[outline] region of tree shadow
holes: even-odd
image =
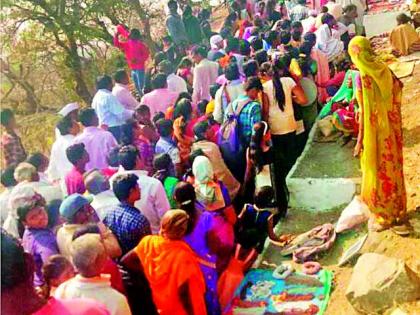
[[[417,126],[411,129],[403,128],[403,133],[404,147],[406,147],[410,148],[415,146],[415,145],[420,143],[420,125]]]

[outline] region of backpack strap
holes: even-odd
[[[238,117],[246,105],[247,105],[253,101],[249,99],[245,100],[247,101],[242,102],[238,102],[238,105],[235,111],[234,112],[235,116],[237,116]],[[233,105],[232,107],[232,112],[233,110]]]

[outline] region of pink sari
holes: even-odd
[[[316,83],[321,84],[327,82],[330,78],[330,74],[329,70],[328,59],[326,55],[319,50],[315,48],[314,48],[311,53],[311,58],[316,61],[316,62],[318,66],[317,73],[315,79]],[[323,103],[325,103],[328,96],[327,92],[325,88],[318,87],[318,100]]]

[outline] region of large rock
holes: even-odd
[[[406,265],[404,261],[373,253],[366,253],[359,258],[354,268],[350,283],[346,292],[346,297],[355,309],[360,312],[366,314],[377,314],[391,307],[397,303],[401,303],[414,301],[420,298],[420,277]]]

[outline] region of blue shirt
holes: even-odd
[[[242,95],[232,102],[232,108],[234,112],[235,112],[240,102],[248,102],[243,108],[238,118],[238,127],[240,136],[242,140],[242,144],[248,147],[250,143],[253,132],[253,128],[254,124],[262,120],[262,112],[261,105],[256,100],[252,101],[247,95]]]
[[[180,157],[179,150],[176,144],[171,138],[161,137],[160,137],[156,144],[155,149],[155,154],[159,154],[166,153],[170,156],[172,161],[174,165],[181,163]]]
[[[96,113],[98,116],[100,125],[106,125],[109,127],[114,127],[123,125],[127,119],[131,118],[133,114],[133,111],[125,109],[124,107],[113,94],[109,90],[103,89],[99,89],[95,95],[92,101],[92,108],[95,109]]]
[[[151,234],[151,229],[150,224],[146,217],[140,212],[140,210],[126,203],[121,203],[108,212],[103,221],[105,225],[109,227],[116,237],[122,250],[123,255],[135,248],[143,237]]]

